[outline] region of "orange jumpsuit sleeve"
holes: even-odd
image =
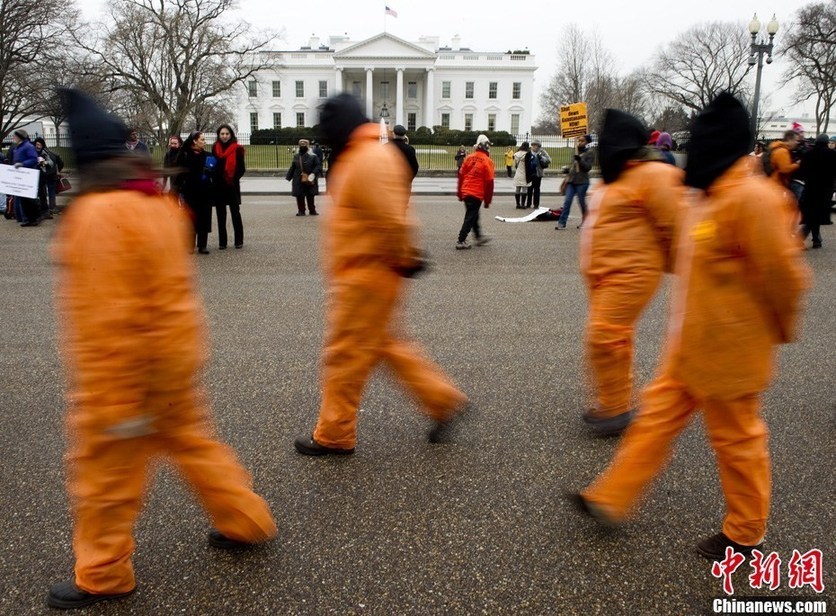
[[[777,173],[779,178],[787,178],[795,172],[799,167],[801,163],[793,163],[789,149],[782,147],[774,149],[771,154],[771,163],[773,167],[773,173]]]
[[[772,323],[778,342],[786,343],[795,340],[802,310],[802,297],[810,282],[810,272],[804,262],[799,244],[789,231],[787,225],[777,223],[785,215],[786,205],[781,202],[782,197],[770,200],[747,199],[741,205],[741,218],[746,222],[742,227],[742,248],[748,256],[750,289],[755,289],[760,296],[760,304]]]
[[[646,185],[642,191],[645,197],[644,204],[661,252],[664,257],[664,271],[672,273],[677,233],[682,222],[683,212],[683,201],[685,188],[683,184],[684,174],[682,170],[674,168],[669,165],[654,164],[648,166],[647,169],[653,168],[653,174],[645,174],[644,179]]]

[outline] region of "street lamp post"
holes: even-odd
[[[764,53],[766,57],[766,64],[772,64],[773,39],[779,28],[775,13],[767,26],[768,42],[763,42],[757,38],[761,28],[761,23],[755,14],[749,24],[749,30],[751,37],[750,55],[748,61],[749,66],[757,65],[755,90],[752,105],[751,120],[753,141],[757,141],[758,120],[758,109]]]

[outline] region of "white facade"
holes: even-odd
[[[328,45],[319,45],[319,39],[312,38],[309,46],[293,51],[264,52],[276,67],[261,72],[237,92],[238,131],[245,135],[259,129],[311,126],[318,124],[318,108],[325,98],[344,91],[357,95],[371,121],[379,122],[382,112],[389,123],[402,124],[410,131],[420,127],[446,126],[451,129],[485,131],[490,130],[507,131],[514,134],[530,131],[532,120],[534,57],[528,53],[478,52],[460,47],[457,36],[450,47],[439,47],[437,37],[423,37],[415,44],[386,33],[358,42],[352,42],[346,37],[331,37]]]

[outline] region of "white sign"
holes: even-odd
[[[0,165],[0,194],[5,194],[29,198],[37,198],[40,174],[40,170],[25,168],[16,168],[10,165]]]

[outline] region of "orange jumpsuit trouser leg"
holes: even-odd
[[[771,471],[768,447],[768,430],[761,416],[759,395],[750,395],[731,401],[705,400],[704,417],[711,444],[716,453],[721,481],[726,501],[727,511],[723,527],[724,534],[734,541],[744,545],[755,545],[761,542],[765,534],[770,504],[771,484]]]
[[[647,388],[644,394],[639,413],[627,430],[608,468],[582,494],[586,499],[600,506],[607,515],[615,520],[621,520],[627,517],[639,497],[668,461],[673,443],[689,423],[696,408],[696,402],[687,392],[683,384],[663,374]]]
[[[633,385],[634,325],[657,289],[660,275],[652,275],[638,281],[634,275],[624,280],[615,279],[606,282],[590,291],[590,313],[588,319],[586,337],[587,354],[593,378],[597,406],[595,413],[602,417],[614,417],[630,410]]]
[[[467,396],[457,389],[445,372],[427,357],[419,344],[402,338],[395,334],[389,334],[384,342],[383,355],[397,377],[417,400],[426,414],[437,421],[445,421],[454,412],[467,401]]]
[[[382,268],[371,268],[366,272],[354,272],[353,280],[339,281],[332,288],[328,306],[328,323],[323,362],[323,396],[317,424],[313,436],[314,440],[324,446],[349,449],[356,446],[357,412],[364,388],[371,371],[381,358],[381,353],[401,286],[401,277]]]
[[[205,396],[200,389],[190,389],[163,399],[166,414],[161,418],[161,447],[175,462],[190,485],[195,489],[213,524],[222,534],[232,539],[249,543],[259,543],[274,537],[278,532],[268,505],[263,498],[253,492],[251,476],[239,461],[233,449],[216,439]]]

